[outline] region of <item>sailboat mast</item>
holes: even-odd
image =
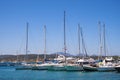
[[[104,41],[104,52],[105,56],[107,56],[106,53],[106,40],[105,36],[106,38],[105,33],[105,24],[103,24],[103,29],[104,33],[103,31]]]
[[[85,44],[83,36],[83,33],[82,28],[80,28],[81,32],[82,44],[83,49],[83,53],[85,53],[85,57],[88,57]]]
[[[16,51],[16,56],[17,60],[16,58],[17,62],[19,61],[18,58],[18,51]]]
[[[45,63],[46,55],[46,25],[44,25],[44,61]]]
[[[25,59],[27,62],[28,58],[28,31],[29,23],[27,21],[26,26],[26,59]]]
[[[66,14],[65,16],[66,12],[64,10],[64,52],[66,56],[66,29],[65,18]],[[65,61],[66,63],[66,59],[65,57]]]
[[[78,51],[79,55],[79,59],[80,57],[80,24],[78,24],[78,49],[79,53]]]
[[[100,41],[99,39],[100,44],[99,47],[100,45],[99,50],[99,55],[101,55],[97,58],[102,59],[102,40],[101,35],[102,37],[101,32],[101,22],[99,20],[98,24],[99,30],[99,37]]]

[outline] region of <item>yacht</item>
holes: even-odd
[[[52,63],[48,63],[36,64],[32,67],[32,70],[48,70],[49,68],[50,67],[56,63],[50,62]]]
[[[89,58],[88,60],[87,58],[86,64],[83,64],[83,67],[84,71],[97,71],[96,64],[95,65],[95,60],[91,58]]]
[[[75,61],[75,63],[69,63],[65,65],[66,72],[67,71],[83,71],[83,67],[81,66],[86,62],[82,59],[78,59],[80,60]]]
[[[115,63],[113,61],[115,60],[111,57],[106,57],[103,61],[98,64],[97,70],[100,71],[115,71]]]
[[[64,67],[66,63],[65,62],[65,56],[63,55],[59,55],[58,57],[53,60],[57,62],[52,64],[48,67],[48,70],[53,71],[64,71],[65,69],[65,67]]]

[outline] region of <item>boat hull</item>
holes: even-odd
[[[49,72],[50,71],[65,71],[66,70],[64,65],[62,64],[55,64],[48,67]]]
[[[97,67],[90,66],[86,65],[88,66],[83,66],[84,71],[97,71]]]
[[[101,72],[104,72],[115,71],[115,67],[98,67],[97,70]]]
[[[19,66],[14,69],[18,70],[31,70],[33,68],[30,66]]]
[[[36,66],[32,67],[32,70],[47,70],[48,69],[47,66]]]
[[[119,67],[115,67],[115,69],[118,71],[116,72],[120,72],[120,65]]]
[[[65,67],[66,71],[83,71],[83,67],[82,66],[74,65],[66,65]]]

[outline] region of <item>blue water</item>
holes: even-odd
[[[0,80],[120,80],[120,73],[114,72],[74,72],[58,71],[41,71],[25,70],[18,70],[16,71],[14,67],[0,67]]]

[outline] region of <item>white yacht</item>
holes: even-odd
[[[111,57],[107,57],[102,61],[104,62],[100,62],[98,65],[97,70],[100,71],[115,71],[115,64],[113,63],[114,59]]]
[[[95,63],[95,60],[91,58],[90,58],[85,61],[88,63],[84,64],[83,63],[83,67],[84,71],[97,71]]]
[[[84,60],[82,59],[75,61],[75,63],[69,63],[65,65],[66,72],[67,71],[82,71],[83,69],[82,65],[84,62]]]
[[[51,64],[48,68],[48,70],[55,71],[64,71],[65,69],[65,67],[64,67],[66,63],[65,62],[65,56],[63,55],[59,55],[58,57],[53,60],[57,61],[57,63],[55,63]]]
[[[57,57],[59,58],[55,59],[59,61],[59,62],[55,64],[48,68],[50,69],[47,70],[60,71],[65,71],[65,67],[64,66],[66,65],[67,61],[66,60],[66,56],[62,55],[61,57],[61,55]],[[65,18],[65,14],[66,12],[64,10],[64,54],[66,55],[66,49],[67,51],[66,46],[66,31]]]

